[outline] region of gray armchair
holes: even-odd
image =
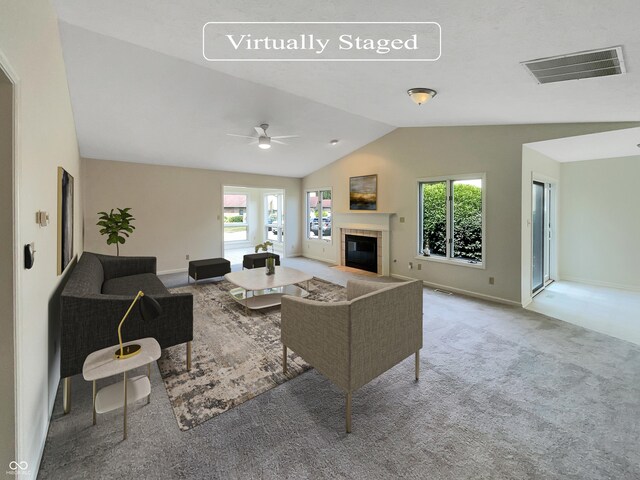
[[[419,378],[419,352],[422,347],[422,315],[423,311],[422,282],[416,281],[397,283],[388,283],[357,281],[348,281],[347,286],[347,301],[330,303],[283,295],[281,311],[281,338],[283,346],[283,371],[287,373],[287,348],[291,349],[346,392],[346,432],[351,432],[351,401],[353,392],[411,355],[415,354],[415,380]]]

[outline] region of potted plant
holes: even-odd
[[[265,259],[266,273],[267,275],[271,275],[275,273],[275,258],[271,255]],[[261,250],[268,253],[270,246],[273,252],[273,243],[268,240],[263,243],[259,244],[255,246],[255,253],[257,253]]]
[[[97,225],[101,227],[100,232],[101,235],[107,235],[107,245],[116,244],[117,257],[119,255],[119,245],[124,244],[129,235],[135,228],[131,222],[135,219],[129,212],[132,208],[126,208],[122,209],[118,208],[116,214],[112,208],[109,213],[103,212],[98,212],[99,218]]]

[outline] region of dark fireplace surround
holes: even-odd
[[[377,237],[364,236],[348,234],[345,237],[345,265],[349,267],[356,268],[374,273],[378,273]]]

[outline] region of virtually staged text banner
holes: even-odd
[[[203,57],[210,61],[434,61],[439,59],[441,52],[441,28],[437,22],[229,22],[207,22],[203,28]]]

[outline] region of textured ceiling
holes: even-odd
[[[640,11],[638,0],[598,1],[530,1],[496,0],[488,2],[425,0],[378,2],[355,0],[339,2],[231,1],[103,0],[53,0],[59,14],[73,104],[83,155],[137,161],[158,162],[269,173],[275,164],[281,173],[297,176],[309,173],[399,126],[640,121],[640,79],[635,71],[640,62],[640,40],[635,23]],[[442,27],[442,56],[437,62],[395,63],[372,62],[346,63],[236,63],[206,62],[202,56],[202,25],[209,21],[437,21]],[[539,86],[519,63],[525,60],[622,44],[629,74]],[[272,134],[299,134],[303,137],[288,147],[268,151],[270,164],[261,163],[260,152],[223,137],[225,132],[250,134],[253,126],[264,121],[272,123]],[[408,101],[406,90],[419,85],[436,89],[439,96],[420,108]],[[157,136],[134,135],[142,116]],[[121,116],[103,117],[111,102],[116,102]],[[334,136],[344,141],[331,151],[326,144]],[[119,139],[120,130],[130,130],[132,138]],[[149,105],[166,101],[166,107]]]

